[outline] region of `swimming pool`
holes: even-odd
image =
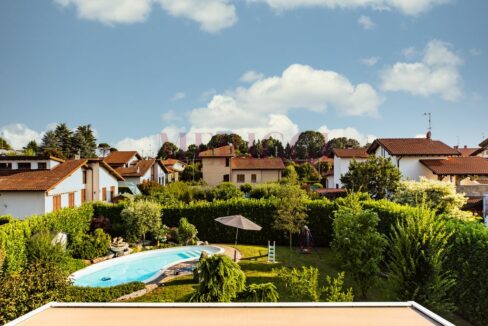
[[[165,269],[182,262],[198,259],[204,250],[210,255],[223,253],[224,249],[213,246],[186,246],[181,247],[148,251],[134,254],[109,260],[87,267],[72,274],[71,277],[75,286],[98,287],[108,287],[136,281],[148,283],[160,276]]]

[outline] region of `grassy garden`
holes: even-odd
[[[260,232],[240,232],[238,249],[244,257],[237,265],[225,256],[202,259],[197,266],[199,283],[192,277],[178,278],[134,301],[155,302],[238,302],[339,301],[415,301],[461,325],[469,325],[454,314],[461,315],[475,325],[484,325],[488,318],[485,308],[487,284],[481,276],[488,268],[488,229],[474,216],[458,209],[464,200],[440,184],[400,184],[394,197],[386,199],[372,199],[369,194],[353,193],[346,197],[333,200],[321,199],[293,184],[272,184],[238,187],[231,184],[223,184],[216,187],[176,182],[168,187],[146,187],[144,196],[115,204],[94,203],[75,209],[67,209],[21,221],[4,218],[0,230],[0,321],[5,322],[51,301],[108,302],[144,287],[141,282],[110,288],[80,288],[68,283],[67,275],[84,266],[84,262],[107,254],[111,239],[122,236],[137,251],[179,245],[194,244],[197,238],[214,243],[233,243],[236,230],[213,221],[217,217],[241,214],[263,227]],[[315,251],[306,255],[297,253],[298,235],[306,224],[314,236]],[[277,264],[268,264],[265,256],[267,248],[262,246],[269,240],[277,240]],[[66,233],[68,240],[64,247],[51,244],[52,235],[61,231]]]

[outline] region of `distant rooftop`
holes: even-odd
[[[21,155],[11,155],[13,156],[7,155],[0,155],[0,161],[44,161],[51,160],[59,162],[63,162],[65,161],[61,159],[53,156],[45,155],[37,155],[33,156]]]
[[[285,169],[285,167],[282,158],[264,158],[242,157],[237,157],[232,159],[231,164],[231,168],[234,170],[281,170]]]
[[[361,148],[357,149],[349,148],[351,149],[334,149],[333,151],[336,156],[340,158],[368,158],[368,154],[365,148]]]
[[[374,153],[379,146],[383,146],[390,155],[401,156],[425,156],[429,155],[438,156],[457,156],[462,155],[457,150],[440,141],[427,138],[385,138],[383,139],[376,139],[368,149],[368,153],[370,154]]]
[[[454,325],[441,317],[413,302],[397,303],[323,303],[259,304],[159,304],[137,303],[129,304],[118,303],[106,304],[96,303],[80,304],[76,303],[70,304],[52,303],[44,306],[6,325],[20,325],[24,326],[37,325],[103,326],[110,325],[124,326],[131,325],[157,326],[161,325],[244,326],[272,326],[303,325],[320,326],[324,325],[345,326],[373,325],[378,326],[405,326]]]
[[[210,149],[199,153],[199,157],[231,157],[235,156],[235,150],[233,146],[231,145],[227,145],[221,147]]]

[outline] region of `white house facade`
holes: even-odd
[[[334,157],[333,172],[333,185],[328,185],[328,188],[342,188],[343,185],[340,179],[345,174],[349,171],[349,167],[352,161],[355,160],[359,162],[364,161],[368,158],[368,154],[365,148],[355,149],[333,149]]]

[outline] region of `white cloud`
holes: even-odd
[[[377,137],[373,135],[366,135],[362,133],[356,129],[352,127],[341,128],[335,129],[330,129],[325,125],[320,127],[318,131],[324,134],[327,134],[327,137],[329,140],[334,138],[345,137],[354,139],[358,140],[361,145],[365,145],[367,143],[374,141]]]
[[[213,33],[232,26],[237,22],[236,7],[227,0],[53,0],[62,7],[75,7],[79,18],[89,20],[99,21],[107,25],[136,23],[145,21],[148,17],[154,4],[158,3],[163,10],[172,16],[185,18],[197,22],[202,30]]]
[[[115,24],[127,24],[131,23],[142,22],[146,20],[151,10],[152,0],[80,0],[53,0],[63,7],[67,7],[72,6],[76,7],[78,17],[81,19],[94,20],[110,25]]]
[[[248,2],[255,3],[267,3],[272,9],[280,11],[285,10],[290,10],[300,8],[307,8],[320,7],[329,9],[366,8],[370,8],[376,10],[396,10],[407,15],[417,15],[425,12],[436,6],[448,3],[451,0],[247,0]]]
[[[174,110],[170,110],[160,115],[163,122],[176,121],[178,121],[182,119],[181,115],[177,114]]]
[[[454,101],[460,98],[463,92],[461,87],[462,79],[459,70],[459,66],[463,63],[462,59],[453,52],[450,44],[438,40],[434,40],[429,42],[424,50],[421,61],[412,63],[398,62],[392,66],[381,72],[380,76],[382,80],[382,89],[385,91],[404,91],[415,95],[426,96],[437,95],[448,101]]]
[[[411,59],[417,55],[417,51],[416,51],[415,47],[408,47],[402,51],[403,56],[408,59]]]
[[[28,142],[34,140],[39,143],[41,140],[42,134],[36,131],[29,128],[23,124],[18,123],[14,124],[10,124],[0,128],[0,137],[4,138],[10,144],[12,148],[17,149],[22,149],[22,147],[26,146]]]
[[[248,71],[241,76],[240,81],[243,82],[248,83],[252,83],[256,81],[260,80],[264,78],[264,74],[251,70],[252,71]]]
[[[363,15],[358,18],[358,23],[362,28],[366,30],[370,30],[374,28],[375,27],[375,23],[372,21],[370,17]]]
[[[372,56],[374,57],[364,58],[359,61],[364,65],[369,66],[373,66],[377,64],[380,58],[378,57]]]
[[[236,12],[235,6],[227,0],[158,0],[165,11],[176,17],[181,17],[193,20],[199,23],[202,30],[213,33],[232,26],[237,22],[238,18]]]
[[[177,92],[172,98],[171,100],[174,101],[178,101],[184,99],[186,96],[187,95],[183,92]]]
[[[157,153],[161,145],[166,141],[170,141],[176,144],[181,145],[185,144],[180,141],[180,134],[184,133],[185,129],[172,125],[161,130],[159,134],[152,135],[135,139],[136,138],[126,138],[116,143],[115,147],[119,150],[136,150],[141,154],[145,156],[155,156]]]

